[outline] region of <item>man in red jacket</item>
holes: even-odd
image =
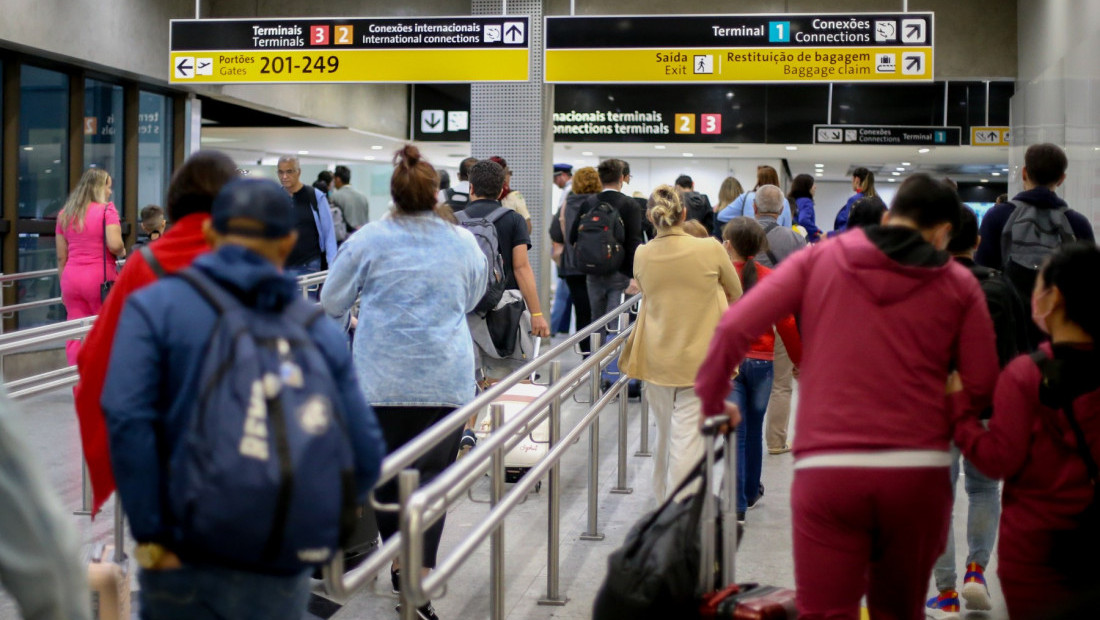
[[[957,368],[974,406],[988,405],[998,373],[993,328],[982,291],[974,277],[944,251],[961,214],[955,191],[925,175],[915,175],[902,184],[882,226],[853,230],[791,256],[725,313],[695,382],[705,416],[722,413],[731,375],[757,337],[783,316],[800,313],[804,348],[800,376],[801,393],[794,444],[795,472],[791,495],[797,602],[801,618],[859,618],[860,599],[866,594],[872,616],[919,619],[924,617],[924,596],[933,565],[945,543],[952,496],[948,478],[952,424],[944,392],[949,369]]]
[[[167,212],[173,226],[149,247],[157,265],[150,265],[142,252],[136,252],[128,260],[82,346],[77,361],[80,380],[74,391],[76,411],[80,424],[82,443],[93,493],[93,516],[116,488],[112,474],[105,417],[100,402],[112,349],[119,327],[118,321],[128,295],[156,281],[163,273],[173,273],[188,267],[195,258],[209,249],[202,232],[203,223],[209,218],[213,198],[225,183],[237,176],[237,167],[227,155],[216,151],[199,151],[192,155],[173,176],[167,194]],[[120,346],[125,346],[126,332],[123,325],[118,341]],[[140,373],[147,369],[135,368],[131,372]]]

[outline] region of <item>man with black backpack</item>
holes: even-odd
[[[980,227],[980,242],[974,259],[977,264],[1002,271],[1012,283],[1021,299],[1030,299],[1039,266],[1054,249],[1067,241],[1077,240],[1096,241],[1091,224],[1085,216],[1071,209],[1054,191],[1065,181],[1068,162],[1065,152],[1055,144],[1044,143],[1030,146],[1025,153],[1024,164],[1021,174],[1024,190],[1007,203],[996,205],[985,214]],[[1032,343],[1037,345],[1040,339],[1038,330],[1029,325]]]
[[[479,160],[474,157],[469,157],[464,159],[460,162],[457,174],[458,180],[453,186],[439,191],[438,200],[440,203],[448,206],[456,213],[464,209],[471,202],[469,176],[470,170]]]
[[[124,346],[113,346],[103,397],[117,488],[137,542],[142,618],[219,618],[299,620],[305,611],[311,569],[329,560],[351,534],[357,519],[356,511],[377,478],[385,448],[377,420],[359,388],[344,333],[318,307],[305,301],[282,267],[296,242],[294,206],[285,192],[269,180],[230,181],[217,195],[203,233],[215,250],[196,259],[191,267],[166,277],[129,297],[122,315]]]
[[[714,226],[714,210],[707,195],[694,191],[693,179],[687,175],[680,175],[675,182],[675,187],[683,202],[687,213],[686,219],[699,221],[709,232]]]
[[[644,212],[635,200],[621,192],[623,184],[623,161],[615,159],[607,159],[596,168],[604,191],[590,198],[581,208],[569,234],[569,242],[574,248],[577,269],[587,275],[587,285],[593,319],[602,316],[619,305],[623,294],[633,295],[639,291],[633,272],[635,250],[643,243],[642,224]]]

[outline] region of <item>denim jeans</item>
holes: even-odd
[[[573,302],[571,293],[565,279],[559,278],[556,289],[551,312],[550,328],[552,333],[559,333],[566,334],[570,332],[570,326],[572,322],[572,312]]]
[[[595,320],[603,316],[621,304],[623,295],[630,284],[630,278],[619,272],[603,276],[587,275],[587,287],[592,318]],[[601,328],[601,346],[607,342],[607,331]]]
[[[321,271],[321,258],[319,257],[304,264],[285,268],[286,274],[296,278],[306,275],[310,275]],[[319,301],[320,288],[309,293],[309,299],[314,302]]]
[[[737,429],[737,483],[737,510],[740,514],[746,511],[749,497],[755,497],[758,492],[761,477],[763,452],[763,425],[772,388],[773,376],[773,361],[748,358],[740,364],[740,372],[733,381],[733,388],[727,400],[737,405],[741,412],[742,420]]]
[[[142,620],[219,620],[229,618],[236,620],[301,620],[305,612],[309,595],[309,572],[293,576],[274,576],[216,567],[187,565],[177,570],[153,571],[143,570],[139,572],[141,616]]]
[[[963,457],[963,469],[965,473],[964,487],[968,495],[967,538],[968,552],[966,564],[976,563],[984,568],[988,566],[994,545],[999,524],[1000,508],[999,481],[988,478]],[[945,551],[936,562],[933,573],[938,591],[956,590],[957,578],[955,560],[954,517],[952,513]],[[953,496],[957,485],[960,454],[957,447],[952,446],[952,465],[950,475],[951,488]]]

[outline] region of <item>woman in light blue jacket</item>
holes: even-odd
[[[374,407],[390,454],[475,396],[473,343],[465,320],[487,290],[487,261],[472,234],[435,214],[438,175],[431,165],[420,159],[417,148],[407,144],[395,157],[395,168],[390,185],[395,208],[388,216],[355,232],[341,247],[321,294],[321,303],[330,316],[347,319],[358,297],[360,306],[352,353],[359,381],[368,402]],[[458,427],[448,438],[415,463],[425,485],[456,459],[462,429]],[[444,522],[442,518],[426,533],[423,571],[433,569]],[[399,530],[396,513],[378,513],[378,524],[384,540]],[[375,490],[380,502],[397,502],[396,483],[390,482]],[[399,566],[390,567],[394,590],[398,589]],[[421,609],[422,617],[433,617],[429,604]]]
[[[721,210],[716,217],[718,232],[727,223],[736,217],[743,216],[751,218],[755,218],[754,201],[756,189],[765,185],[779,186],[779,178],[776,169],[767,165],[757,167],[757,182],[753,191],[743,193],[728,206]],[[792,219],[791,208],[788,200],[784,198],[782,211],[777,219],[778,225],[786,227],[792,227]]]

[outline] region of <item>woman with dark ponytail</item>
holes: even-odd
[[[755,341],[739,367],[739,373],[733,380],[733,389],[727,400],[735,404],[741,412],[742,420],[737,429],[738,465],[737,506],[738,520],[744,522],[746,509],[754,505],[762,497],[764,490],[761,482],[763,447],[763,423],[772,390],[775,330],[770,329]],[[758,263],[754,257],[767,250],[767,237],[762,227],[755,219],[747,217],[735,217],[723,229],[723,244],[740,277],[743,291],[748,295],[759,280],[767,276],[772,270]],[[793,316],[789,316],[775,325],[796,370],[801,362],[801,342]]]
[[[1091,243],[1074,242],[1055,250],[1041,268],[1031,297],[1032,319],[1051,338],[1035,353],[1015,359],[1005,369],[997,383],[992,417],[987,430],[972,411],[957,422],[954,437],[966,457],[988,476],[1005,479],[998,551],[998,574],[1011,618],[1018,620],[1045,618],[1096,618],[1100,612],[1100,506],[1100,471],[1100,357],[1095,344],[1100,332],[1100,292],[1094,280],[1100,271],[1100,248]],[[956,374],[948,386],[956,412],[968,407]]]
[[[439,176],[414,146],[408,145],[396,153],[390,187],[394,208],[388,215],[357,230],[341,247],[321,294],[321,303],[329,315],[350,322],[349,314],[357,299],[361,297],[358,321],[364,327],[355,331],[353,357],[361,389],[377,415],[390,454],[474,397],[474,351],[465,317],[483,297],[487,284],[487,261],[471,233],[441,218],[435,210]],[[423,485],[432,480],[456,458],[462,428],[458,428],[416,463]],[[434,567],[443,527],[443,518],[426,531],[424,566],[413,569],[427,571]],[[377,515],[380,532],[385,540],[398,531],[397,514],[381,512]],[[390,503],[397,501],[397,487],[393,480],[375,490],[379,501]],[[418,609],[421,618],[436,619],[431,603]],[[400,565],[391,565],[393,590],[398,590]],[[432,369],[427,380],[410,379],[425,376],[424,369]]]

